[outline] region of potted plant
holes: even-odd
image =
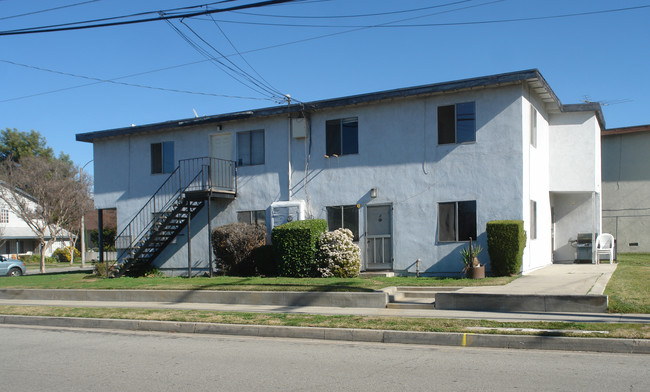
[[[464,265],[463,271],[466,275],[467,278],[474,279],[481,279],[485,277],[485,266],[481,265],[477,257],[483,250],[480,245],[473,246],[472,240],[470,237],[470,243],[468,248],[463,248],[460,252]]]

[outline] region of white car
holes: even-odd
[[[0,276],[20,276],[26,274],[26,267],[24,263],[20,260],[14,259],[9,259],[4,256],[0,256]]]

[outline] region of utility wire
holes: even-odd
[[[222,20],[217,20],[219,23],[224,23],[269,26],[284,27],[330,28],[399,28],[432,27],[454,26],[509,23],[527,21],[555,19],[584,16],[620,12],[631,11],[641,9],[650,8],[650,4],[640,6],[612,9],[573,13],[546,16],[488,20],[482,21],[454,22],[442,23],[412,24],[394,24],[395,22],[373,25],[339,25],[317,24],[302,24],[280,23],[242,21]],[[420,18],[432,15],[416,16],[416,18]],[[208,20],[204,18],[195,18],[202,20]]]
[[[239,14],[264,17],[285,18],[308,19],[329,19],[358,18],[389,15],[414,12],[448,6],[472,1],[474,0],[463,0],[455,2],[438,5],[423,7],[404,10],[390,11],[378,13],[347,15],[312,16],[284,15],[263,14],[237,11],[233,13]]]
[[[237,69],[232,68],[215,57],[210,55],[214,59],[221,64],[226,67],[233,72],[239,75],[254,85],[264,90],[272,95],[283,96],[279,91],[275,90],[271,87],[266,85],[262,82],[256,79],[236,64],[207,41],[188,25],[182,20],[180,22],[190,30],[194,35],[225,60],[231,64]]]
[[[185,13],[181,13],[173,15],[167,15],[155,17],[116,22],[99,23],[88,25],[49,28],[41,27],[36,27],[21,29],[0,31],[0,36],[13,35],[18,35],[51,32],[76,30],[105,27],[135,24],[157,21],[166,20],[186,18],[217,13],[234,11],[244,9],[264,7],[270,5],[294,2],[300,0],[268,0],[255,3],[213,10],[206,10],[197,12]],[[83,23],[85,22],[75,22],[75,24]]]
[[[212,15],[209,15],[213,21],[215,25],[238,55],[249,67],[266,85],[270,87],[280,95],[282,95],[282,93],[268,82],[246,59],[230,39],[222,28],[221,28]]]
[[[87,4],[100,1],[101,0],[88,0],[90,1],[86,1],[67,5],[52,8],[35,11],[30,12],[26,13],[3,17],[0,18],[0,20],[4,20],[8,19],[15,18],[32,15],[61,9]]]
[[[65,72],[24,64],[2,59],[0,59],[1,62],[32,69],[68,76],[90,80],[92,80],[101,83],[111,83],[121,85],[165,91],[190,94],[209,96],[244,99],[263,100],[265,99],[251,97],[227,95],[202,92],[197,92],[186,90],[174,89],[159,87],[123,82],[107,79],[103,79],[82,75]],[[6,101],[0,101],[1,103]]]

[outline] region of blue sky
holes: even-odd
[[[603,109],[608,128],[650,124],[650,27],[650,0],[561,0],[428,0],[308,0],[238,12],[221,13],[171,22],[173,26],[214,55],[213,47],[253,77],[302,102],[534,68],[538,68],[563,103],[578,103],[586,99],[606,103]],[[39,130],[55,150],[67,152],[79,166],[92,160],[92,145],[74,141],[77,133],[194,117],[194,111],[201,116],[276,105],[275,101],[230,76],[188,44],[167,22],[157,22],[63,32],[0,36],[0,129]],[[211,1],[33,0],[0,0],[0,27],[3,31],[205,4]],[[493,23],[483,22],[564,15],[636,7],[632,10],[543,19]],[[80,76],[165,89],[145,88],[81,78]],[[209,8],[252,3],[256,0],[237,0]],[[22,16],[17,15],[64,6],[68,7]],[[375,14],[371,16],[340,17]]]

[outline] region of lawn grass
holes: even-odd
[[[48,275],[32,275],[11,279],[0,279],[0,288],[43,289],[137,289],[160,290],[188,290],[251,291],[305,291],[328,292],[368,292],[391,286],[463,286],[502,285],[510,282],[517,277],[498,277],[475,280],[470,279],[409,277],[362,277],[345,279],[341,278],[294,278],[276,277],[272,278],[254,277],[195,277],[190,279],[181,277],[157,277],[135,278],[124,277],[113,279],[100,278],[89,273],[71,273]]]
[[[650,313],[650,254],[618,254],[618,266],[607,286],[604,294],[609,296],[609,300],[608,311],[614,313]]]
[[[541,322],[503,322],[487,320],[444,319],[428,318],[385,317],[268,313],[217,312],[211,311],[167,309],[101,308],[56,307],[41,306],[0,306],[0,314],[63,317],[99,318],[217,323],[226,324],[317,327],[432,332],[456,332],[502,334],[569,336],[650,339],[650,325],[644,324],[609,323]],[[541,329],[547,331],[525,331],[524,328]],[[584,333],[579,331],[596,331],[589,333]],[[504,332],[503,328],[511,329]],[[487,328],[478,330],[472,328]]]

